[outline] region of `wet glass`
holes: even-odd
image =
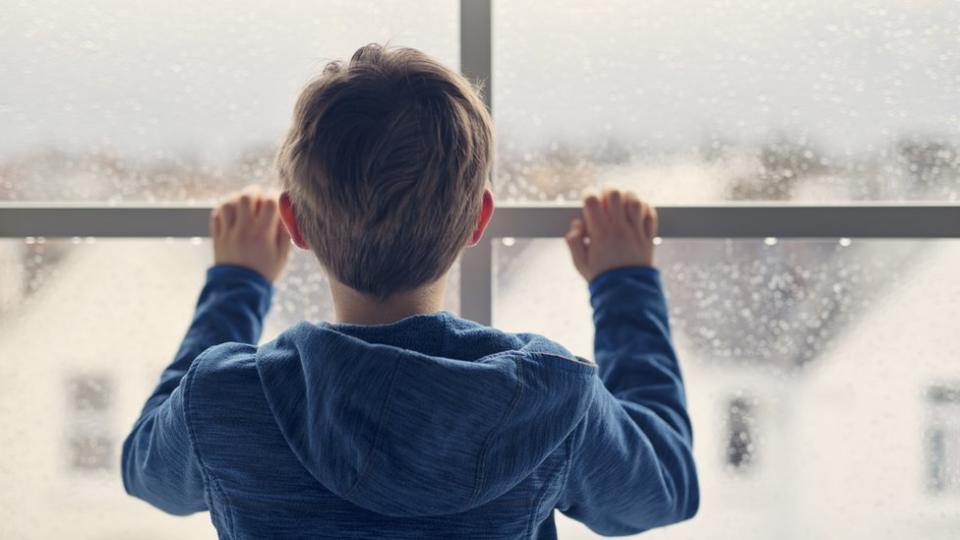
[[[892,539],[920,536],[948,540],[960,530],[960,340],[955,326],[960,317],[960,241],[842,240],[769,240],[664,240],[657,253],[669,303],[673,335],[686,381],[702,495],[700,512],[692,521],[644,534],[638,538],[703,538],[726,539],[813,538]],[[591,310],[586,284],[574,269],[562,239],[495,239],[495,283],[494,324],[509,331],[536,331],[560,342],[576,354],[593,359]],[[560,538],[586,539],[598,537],[557,513]]]
[[[251,0],[188,2],[98,0],[80,3],[61,0],[5,2],[0,27],[0,201],[209,201],[252,183],[269,184],[273,181],[271,162],[275,149],[288,126],[297,94],[306,82],[317,75],[328,61],[347,58],[359,47],[371,42],[417,47],[457,69],[459,48],[458,5],[454,0],[433,2],[428,10],[404,0],[365,2],[338,0],[263,3]]]
[[[835,202],[840,201],[960,200],[960,73],[956,68],[960,59],[960,3],[950,0],[911,2],[896,0],[802,0],[793,2],[676,0],[587,2],[577,1],[494,0],[493,108],[499,136],[496,189],[502,201],[560,201],[578,199],[581,189],[610,182],[627,186],[661,203],[762,200]]]
[[[0,538],[216,538],[207,514],[183,518],[165,514],[125,494],[119,470],[121,445],[162,371],[171,361],[190,321],[207,267],[212,261],[210,242],[203,239],[177,239],[30,238],[0,240],[0,356],[6,360],[0,395],[0,486]],[[312,254],[295,249],[287,270],[277,285],[277,292],[265,325],[264,342],[299,320],[333,320],[334,310],[326,279]],[[446,309],[457,313],[459,272],[456,266],[449,279]]]

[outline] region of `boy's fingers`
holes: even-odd
[[[249,193],[242,193],[237,200],[237,218],[238,222],[243,223],[250,221],[254,215],[255,205],[254,196]]]
[[[219,237],[221,229],[221,214],[219,208],[215,208],[210,212],[209,219],[209,231],[211,238],[215,238]]]
[[[646,240],[650,238],[648,231],[649,209],[649,205],[645,201],[641,201],[640,204],[639,220],[637,229],[640,235],[642,240]]]
[[[624,208],[626,220],[630,226],[636,230],[641,230],[640,211],[641,207],[639,199],[635,193],[629,191],[624,194]]]
[[[237,215],[237,209],[234,203],[230,202],[220,205],[219,211],[221,219],[222,230],[226,231],[232,229],[236,223]]]
[[[278,215],[277,210],[277,202],[275,199],[267,198],[263,198],[259,205],[259,210],[257,213],[257,219],[265,223],[271,223],[277,220]]]
[[[660,227],[660,218],[657,212],[657,207],[651,204],[645,204],[646,208],[646,211],[644,215],[643,226],[644,233],[651,239],[657,235],[657,231]]]
[[[584,241],[586,234],[585,225],[578,217],[571,222],[571,225],[565,237],[567,243],[575,266],[579,270],[586,267],[587,259],[587,247]]]
[[[606,206],[607,213],[609,217],[614,224],[621,225],[625,224],[626,218],[623,203],[623,195],[619,189],[612,188],[607,190],[605,194]]]
[[[590,191],[585,193],[583,203],[583,222],[586,228],[586,233],[592,235],[598,235],[604,231],[606,223],[606,218],[599,198],[594,192]]]
[[[657,233],[658,223],[658,218],[656,208],[648,203],[644,202],[641,202],[642,208],[642,232],[645,239],[651,239],[655,237]]]

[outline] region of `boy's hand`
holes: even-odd
[[[259,273],[272,282],[278,278],[285,266],[290,249],[290,239],[286,230],[279,219],[278,204],[276,198],[267,196],[258,191],[248,191],[232,197],[219,205],[210,214],[210,233],[213,240],[215,264],[231,264],[246,267]]]
[[[589,282],[602,273],[616,268],[634,266],[653,266],[654,238],[657,234],[658,222],[657,212],[654,206],[640,200],[633,192],[607,189],[599,197],[593,192],[585,194],[581,218],[573,219],[566,238],[576,269]]]

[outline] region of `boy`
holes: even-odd
[[[299,97],[292,126],[276,158],[284,193],[276,200],[251,192],[220,205],[210,216],[215,258],[184,342],[124,444],[122,471],[126,491],[174,515],[208,510],[221,538],[555,538],[554,507],[606,535],[630,534],[693,517],[699,498],[683,384],[667,326],[667,310],[653,256],[657,212],[632,194],[613,190],[585,197],[581,219],[574,220],[566,237],[576,268],[589,284],[596,328],[596,366],[539,335],[505,333],[442,312],[445,275],[464,247],[478,244],[494,210],[487,182],[494,144],[491,119],[467,80],[416,50],[369,46],[359,49],[347,64],[333,63]],[[255,345],[291,242],[314,252],[329,278],[337,323],[297,323],[267,345]]]

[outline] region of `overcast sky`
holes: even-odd
[[[804,133],[833,146],[861,145],[902,130],[958,133],[960,118],[960,5],[956,0],[833,0],[717,1],[665,0],[587,2],[566,0],[558,2],[499,2],[497,18],[495,104],[502,130],[526,141],[560,137],[579,140],[609,133],[634,141],[683,146],[718,133],[732,139],[766,139],[776,132]]]
[[[558,140],[584,144],[604,137],[621,139],[629,144],[684,148],[721,135],[726,139],[756,141],[784,133],[801,134],[839,150],[880,143],[903,131],[957,136],[960,128],[960,3],[955,0],[759,0],[531,1],[495,1],[494,107],[503,143],[537,148]],[[32,0],[0,4],[0,159],[45,146],[88,152],[107,151],[144,159],[194,152],[209,160],[224,159],[245,146],[274,143],[285,128],[296,92],[328,59],[346,56],[358,45],[375,40],[420,47],[456,67],[458,54],[458,1],[288,2],[267,8],[255,0],[194,2],[103,0],[85,2]]]

